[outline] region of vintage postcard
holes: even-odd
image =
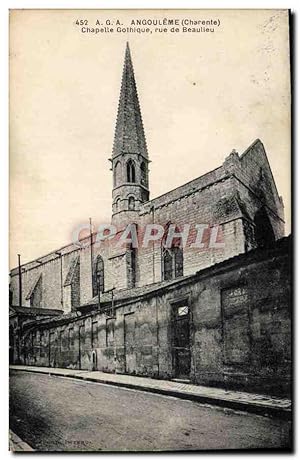
[[[145,452],[249,449],[292,450],[291,333],[291,137],[290,15],[288,10],[14,10],[10,14],[10,223],[9,346],[10,374],[10,449],[14,451],[86,451]]]

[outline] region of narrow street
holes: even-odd
[[[10,428],[34,449],[41,451],[83,450],[96,451],[126,451],[221,449],[287,448],[289,443],[290,422],[209,406],[165,396],[66,378],[15,371],[10,371]]]

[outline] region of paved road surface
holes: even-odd
[[[11,411],[10,428],[36,450],[45,451],[78,450],[112,450],[123,451],[176,450],[252,448],[288,448],[290,426],[288,422],[200,404],[175,398],[98,384],[89,383],[78,380],[16,371],[11,371],[10,386],[10,406]]]

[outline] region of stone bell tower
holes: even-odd
[[[125,56],[115,132],[112,156],[113,186],[112,196],[113,200],[112,209],[112,223],[117,224],[124,224],[127,222],[135,222],[140,208],[140,204],[149,200],[149,171],[148,167],[149,163],[148,154],[142,119],[129,46],[127,41]]]

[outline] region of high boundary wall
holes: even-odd
[[[149,286],[146,293],[136,288],[134,298],[125,290],[121,301],[116,296],[115,311],[112,317],[111,302],[104,302],[102,307],[107,311],[98,311],[96,305],[87,305],[81,316],[76,317],[75,313],[68,318],[63,316],[26,326],[22,338],[21,362],[28,365],[89,369],[98,369],[102,371],[170,379],[177,377],[174,362],[174,308],[185,306],[189,307],[190,363],[189,378],[193,383],[243,389],[247,391],[259,391],[265,393],[287,395],[290,388],[291,356],[291,310],[289,238],[282,239],[271,249],[257,249],[201,271],[195,275],[175,281]]]

